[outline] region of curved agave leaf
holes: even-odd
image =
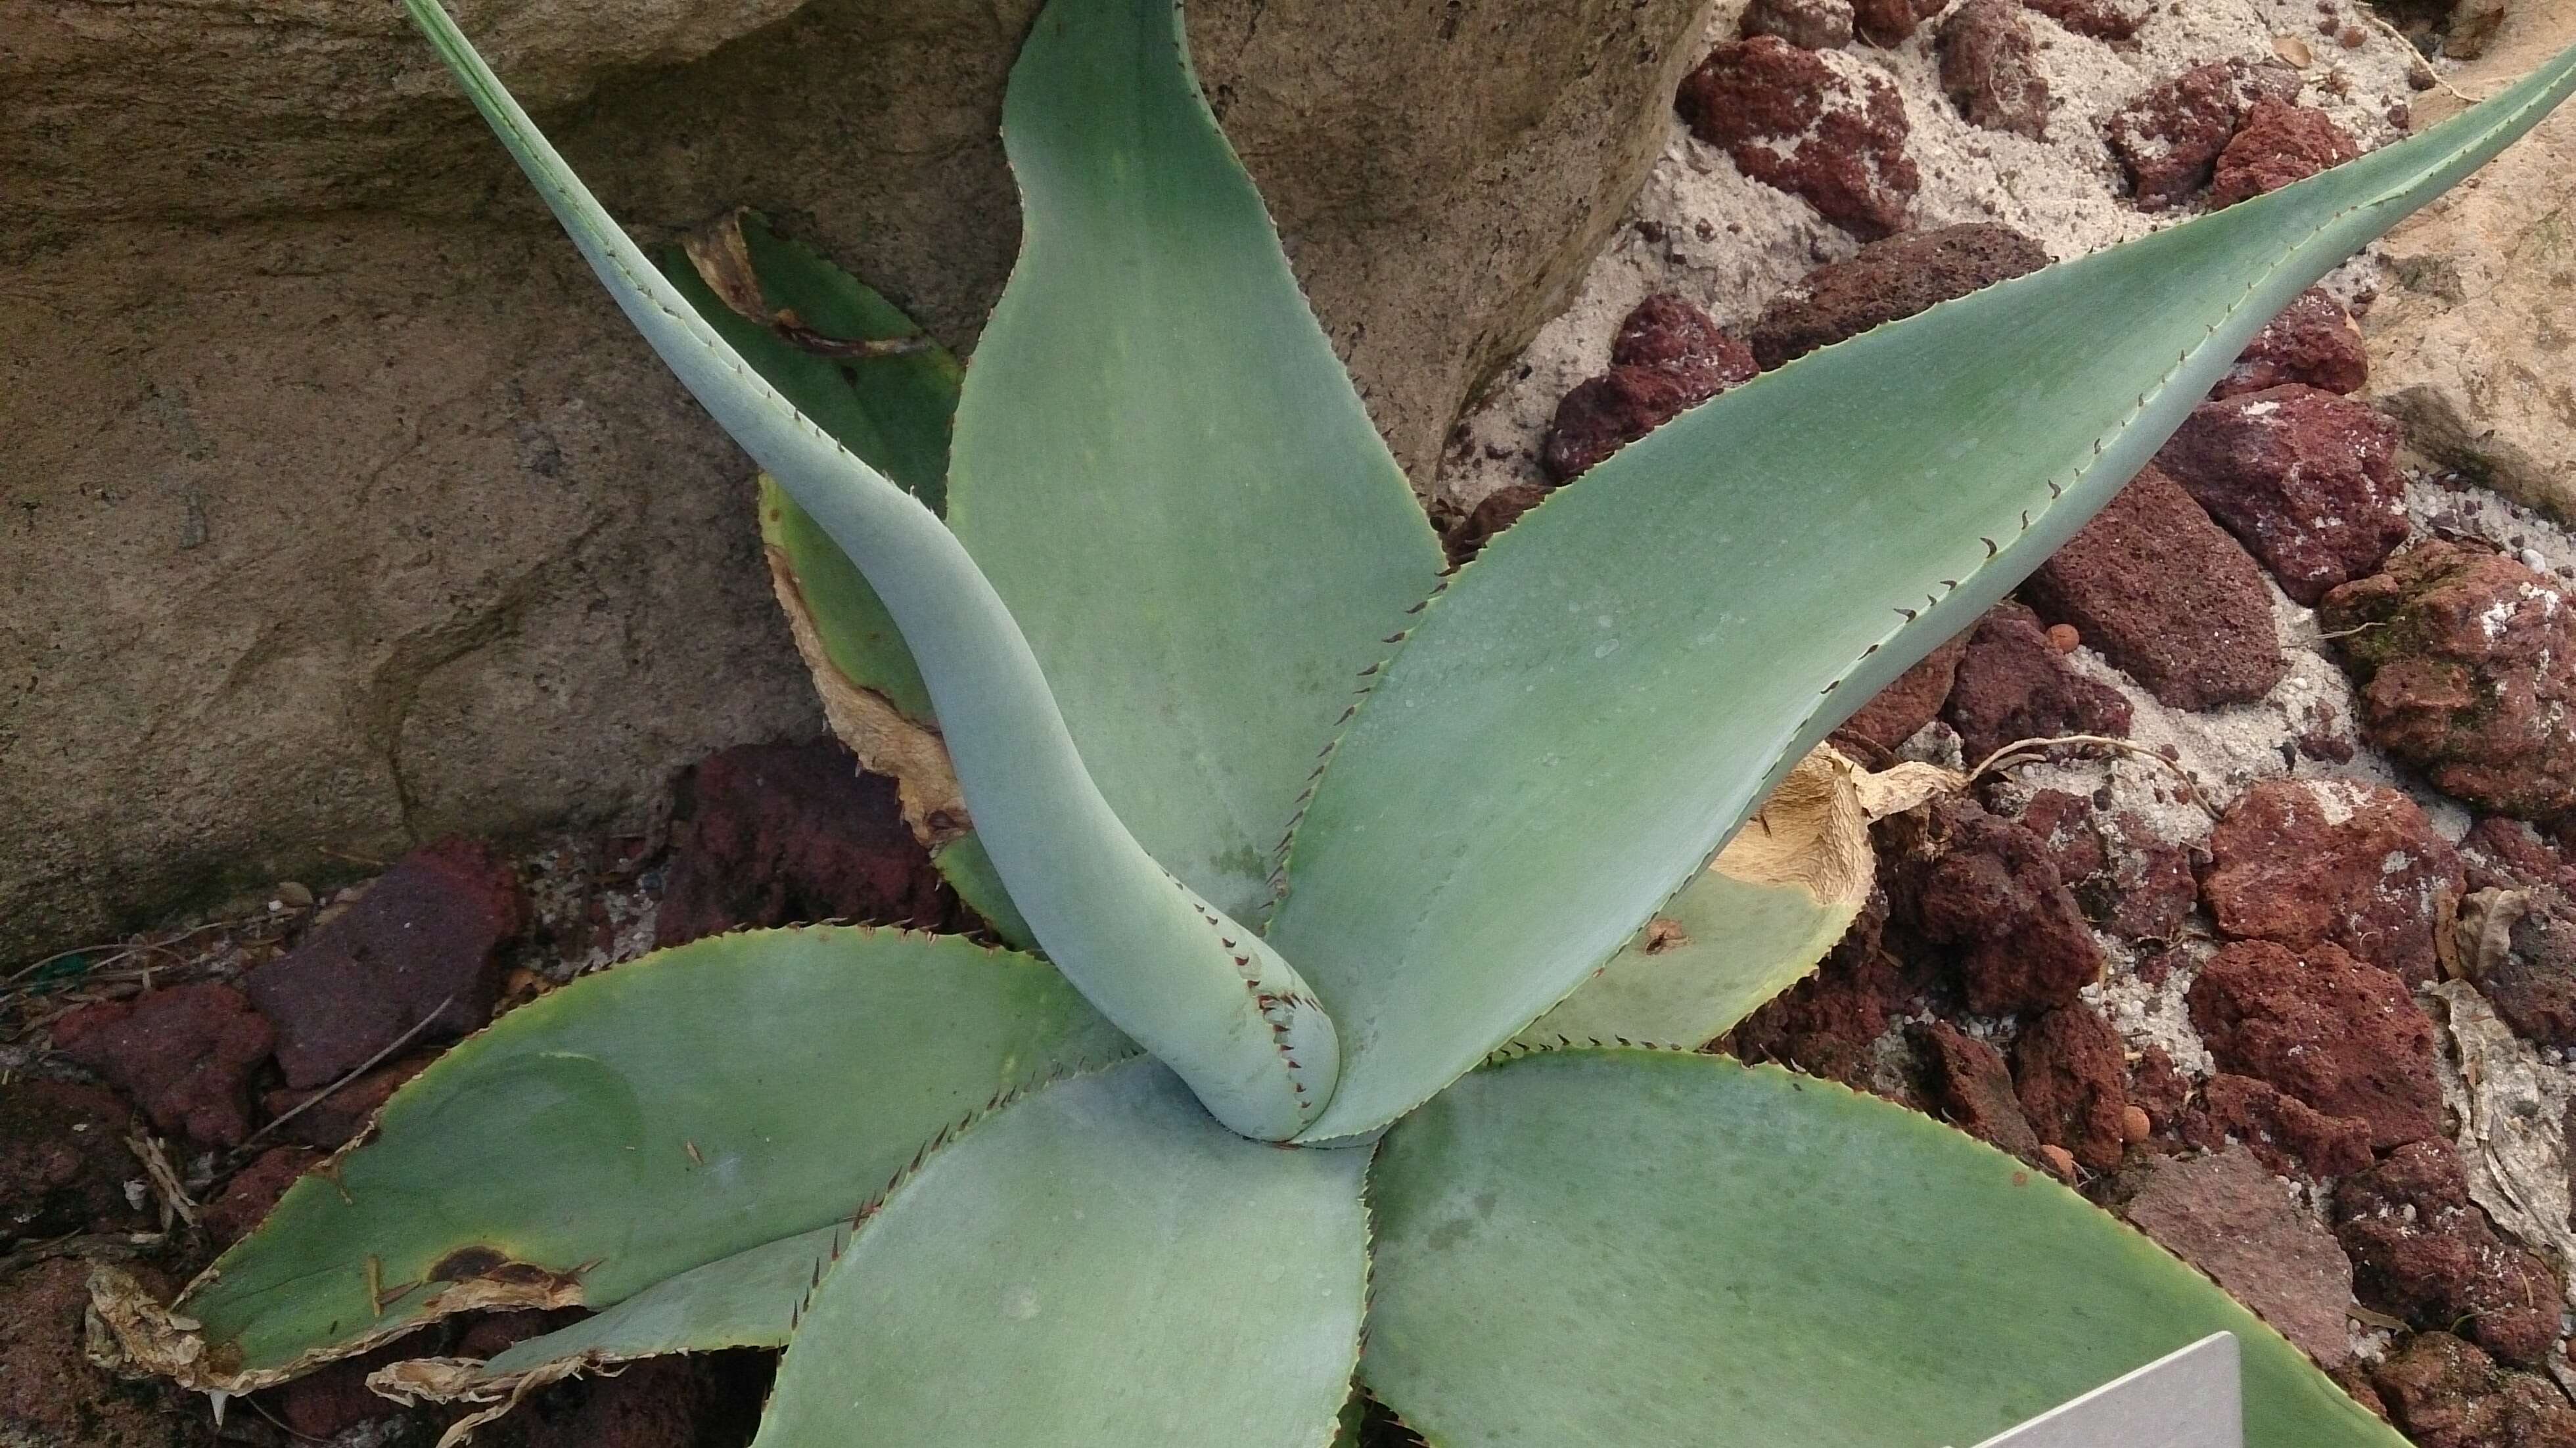
[[[1194,78],[1175,0],[1052,0],[1011,72],[1003,134],[1023,201],[1024,250],[976,350],[958,417],[948,520],[1024,626],[1099,788],[1151,853],[1218,907],[1242,918],[1269,902],[1272,850],[1366,669],[1434,584],[1443,559],[1427,521],[1303,298],[1259,197],[1211,117]]]
[[[955,359],[881,295],[807,248],[777,237],[756,214],[741,213],[693,237],[690,246],[660,259],[674,286],[764,378],[848,450],[936,512],[945,507],[949,441],[962,373]],[[762,475],[758,507],[764,548],[776,591],[834,730],[869,769],[896,779],[907,820],[957,891],[1006,941],[1027,950],[1036,942],[969,828],[967,810],[917,666],[883,603],[847,555],[771,476]],[[730,302],[708,285],[708,272],[727,279]],[[874,354],[851,343],[902,345],[903,350]]]
[[[1371,1172],[1379,1244],[1365,1375],[1373,1391],[1434,1442],[1910,1448],[1973,1444],[2219,1329],[2242,1340],[2247,1441],[2251,1448],[2401,1448],[2403,1440],[2207,1279],[2052,1180],[1926,1117],[1834,1085],[1717,1058],[1665,1051],[1540,1052],[1469,1076],[1390,1132]]]
[[[1285,1151],[1231,1135],[1206,1117],[1159,1064],[1138,1061],[1045,1088],[978,1124],[896,1186],[821,1281],[782,1364],[755,1448],[938,1444],[1132,1447],[1139,1444],[1219,1442],[1251,1448],[1321,1448],[1348,1396],[1369,1276],[1364,1151]]]
[[[1852,777],[1857,768],[1826,745],[1810,752],[1756,812],[1756,826],[1742,832],[1670,900],[1653,922],[1570,996],[1519,1034],[1513,1044],[1535,1048],[1584,1042],[1695,1048],[1713,1039],[1772,996],[1808,974],[1838,942],[1867,901],[1876,874],[1867,814]]]
[[[294,1185],[259,1230],[219,1258],[177,1306],[203,1326],[206,1354],[191,1377],[211,1387],[257,1386],[469,1306],[614,1304],[701,1264],[834,1221],[940,1132],[1003,1092],[1133,1050],[1046,963],[954,939],[844,926],[740,933],[692,943],[583,980],[520,1008],[440,1058],[385,1105],[370,1139]]]
[[[2576,52],[2446,124],[2300,184],[2092,256],[1993,287],[1805,357],[1708,402],[1619,453],[1505,532],[1430,605],[1336,749],[1299,831],[1271,938],[1332,1004],[1347,1054],[1340,1088],[1309,1140],[1358,1134],[1387,1124],[1566,996],[1714,852],[1795,760],[1876,690],[2036,567],[2138,470],[2260,326],[2317,276],[2510,142],[2576,85]]]
[[[1250,1136],[1284,1139],[1312,1120],[1338,1075],[1335,1029],[1297,974],[1251,931],[1229,919],[1152,860],[1111,810],[1086,770],[1020,627],[957,540],[925,506],[844,449],[762,380],[620,231],[473,50],[436,0],[405,0],[405,6],[631,320],[690,391],[849,556],[885,603],[921,669],[982,845],[1048,955],[1111,1020],[1182,1075],[1221,1121]]]

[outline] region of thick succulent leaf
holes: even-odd
[[[1102,797],[1082,761],[1020,627],[958,541],[924,505],[833,440],[770,386],[641,254],[546,141],[434,0],[405,0],[405,6],[639,331],[702,404],[846,553],[886,605],[920,669],[981,842],[1030,928],[1055,962],[1112,1021],[1180,1073],[1218,1117],[1245,1134],[1281,1139],[1311,1121],[1339,1070],[1335,1031],[1302,980],[1263,942],[1189,890],[1145,853]]]
[[[843,926],[730,934],[675,948],[575,983],[516,1010],[439,1059],[385,1105],[370,1140],[295,1184],[261,1229],[223,1255],[178,1306],[202,1324],[213,1373],[266,1374],[321,1351],[334,1356],[451,1310],[496,1303],[612,1305],[694,1267],[840,1218],[934,1136],[1003,1092],[1134,1049],[1043,962],[949,938]]]
[[[2071,263],[2008,282],[1807,356],[1710,401],[1622,451],[1503,534],[1430,605],[1336,749],[1298,832],[1271,938],[1332,1005],[1348,1058],[1337,1094],[1312,1139],[1382,1127],[1551,1007],[1623,944],[1732,832],[1794,761],[1870,695],[2036,567],[2143,465],[2256,330],[2316,277],[2525,130],[2576,82],[2574,53],[2453,121],[2303,183]]]
[[[1361,680],[1434,582],[1442,560],[1429,526],[1299,291],[1261,201],[1209,114],[1192,72],[1174,0],[1055,0],[1040,17],[1012,75],[1004,112],[1004,141],[1022,193],[1023,253],[975,353],[958,419],[949,521],[1026,629],[1100,788],[1152,854],[1212,902],[1239,915],[1268,903],[1272,857],[1307,778]]]
[[[1685,1445],[1697,1448],[1936,1448],[1977,1442],[2218,1330],[2242,1339],[2247,1442],[2253,1448],[2401,1448],[2395,1433],[2341,1393],[2306,1357],[2198,1273],[2043,1174],[1923,1116],[1831,1084],[1705,1055],[1618,1050],[1535,1053],[1469,1076],[1392,1130],[1371,1172],[1379,1239],[1365,1376],[1374,1392],[1435,1443]]]
[[[1876,874],[1867,814],[1853,779],[1856,768],[1826,745],[1809,753],[1756,812],[1756,824],[1739,834],[1591,979],[1517,1036],[1514,1044],[1536,1048],[1587,1042],[1696,1047],[1715,1038],[1763,1002],[1810,972],[1844,934],[1867,900]]]
[[[963,1448],[1204,1443],[1318,1448],[1332,1436],[1356,1360],[1368,1271],[1365,1151],[1284,1150],[1234,1137],[1208,1118],[1159,1064],[1138,1061],[1045,1088],[973,1127],[893,1190],[822,1279],[785,1357],[756,1443],[759,1448],[941,1444]]]
[[[808,249],[777,237],[757,215],[741,214],[661,257],[664,272],[724,339],[772,385],[840,444],[937,512],[945,507],[949,441],[963,369],[884,297]],[[758,518],[773,583],[834,731],[868,768],[897,780],[906,818],[961,896],[1010,943],[1026,950],[1036,944],[980,846],[971,843],[964,802],[917,666],[884,604],[848,556],[775,479],[761,477]],[[830,357],[781,333],[787,325],[830,340],[916,343],[911,350],[880,356]],[[758,290],[757,320],[721,299],[702,274],[712,268],[737,292]]]

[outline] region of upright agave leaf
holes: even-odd
[[[1312,769],[1369,668],[1435,581],[1442,557],[1424,516],[1300,292],[1260,199],[1210,115],[1193,74],[1175,0],[1054,0],[1040,17],[1013,71],[1002,119],[1025,218],[1022,254],[976,350],[958,417],[948,520],[1027,632],[1101,791],[1151,854],[1221,909],[1246,919],[1270,900],[1271,858]]]
[[[1246,1135],[1283,1140],[1313,1120],[1338,1075],[1338,1045],[1332,1023],[1300,977],[1255,934],[1153,861],[1114,813],[1085,768],[1024,633],[954,535],[920,502],[840,446],[760,377],[625,236],[537,130],[435,0],[404,0],[412,15],[631,320],[693,394],[853,560],[895,620],[926,683],[982,843],[1039,943],[1106,1016],[1176,1070],[1219,1118]]]
[[[1504,533],[1431,604],[1342,739],[1298,831],[1272,939],[1331,1003],[1347,1052],[1342,1084],[1311,1139],[1364,1133],[1389,1123],[1564,997],[1715,851],[1794,761],[1867,697],[2034,569],[2138,470],[2259,328],[2312,280],[2525,131],[2576,84],[2574,51],[2499,96],[2436,128],[2300,184],[2092,256],[2005,283],[1812,354],[1712,400],[1622,451]]]

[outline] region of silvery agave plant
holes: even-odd
[[[1814,747],[1844,715],[2036,567],[2138,469],[2262,324],[2326,269],[2490,157],[2576,86],[2576,53],[2443,126],[2288,189],[1934,309],[1760,376],[1621,451],[1444,579],[1436,542],[1298,291],[1262,205],[1200,97],[1172,0],[1053,0],[1011,76],[1004,135],[1024,200],[1024,250],[965,376],[935,348],[869,346],[910,329],[879,297],[751,223],[663,275],[608,218],[432,0],[405,3],[645,337],[765,471],[761,520],[792,620],[841,730],[893,771],[965,896],[1029,953],[892,930],[829,927],[737,933],[662,952],[538,999],[447,1054],[386,1105],[368,1138],[302,1181],[168,1311],[108,1275],[98,1305],[132,1356],[215,1393],[253,1390],[472,1307],[582,1304],[598,1313],[484,1362],[424,1358],[378,1372],[381,1388],[504,1407],[535,1384],[640,1356],[746,1345],[785,1348],[760,1445],[1321,1444],[1349,1431],[1357,1383],[1437,1444],[1939,1445],[1971,1443],[2216,1330],[2243,1340],[2247,1442],[2308,1447],[2401,1441],[2214,1285],[2069,1191],[1929,1119],[1829,1084],[1684,1051],[1811,970],[1867,891],[1866,778]]]

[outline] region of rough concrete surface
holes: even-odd
[[[0,0],[0,502],[0,960],[141,922],[233,886],[384,860],[438,834],[635,821],[671,770],[713,747],[814,732],[818,717],[758,567],[744,462],[635,342],[429,56],[381,0],[313,0],[263,7]],[[1367,8],[1313,0],[1212,0],[1191,10],[1201,75],[1278,219],[1315,304],[1402,461],[1426,477],[1458,402],[1555,310],[1660,150],[1704,0],[1414,0]],[[1033,0],[549,1],[463,4],[462,17],[615,212],[649,234],[754,204],[882,287],[953,344],[968,345],[1016,250],[1016,209],[997,139],[1000,91]]]
[[[2576,219],[2567,178],[2576,175],[2576,110],[2561,108],[2477,176],[2392,231],[2386,241],[2392,282],[2364,325],[2372,356],[2374,401],[2407,422],[2414,445],[2435,462],[2461,471],[2563,520],[2576,520],[2576,300]],[[2467,97],[2488,95],[2576,39],[2576,4],[2526,4],[2514,6],[2480,56],[2447,77]],[[2415,103],[2424,122],[2455,112],[2462,102],[2436,90]]]

